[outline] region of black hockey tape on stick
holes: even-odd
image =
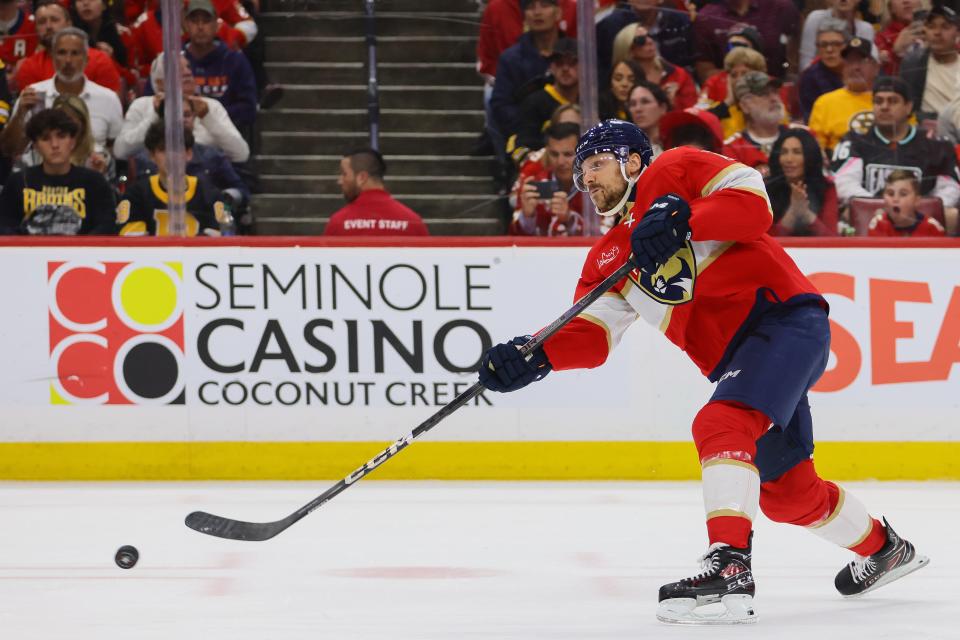
[[[315,510],[360,480],[411,444],[415,440],[481,393],[485,388],[478,381],[406,435],[402,437],[320,495],[284,518],[272,522],[258,523],[236,520],[200,511],[190,513],[185,520],[186,526],[200,533],[233,540],[262,541],[272,538]],[[538,348],[551,336],[568,323],[621,280],[636,266],[628,259],[624,264],[592,290],[579,299],[573,306],[520,347],[521,354],[526,355]]]

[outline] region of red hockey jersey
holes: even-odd
[[[601,365],[627,329],[639,316],[657,328],[686,353],[707,377],[711,375],[761,295],[771,302],[805,295],[820,295],[776,241],[766,234],[773,217],[760,173],[721,155],[682,146],[662,153],[636,182],[636,201],[626,216],[590,249],[574,297],[580,298],[622,265],[631,255],[630,234],[656,197],[673,192],[690,202],[692,240],[652,274],[636,270],[543,344],[546,354],[555,369],[591,368]]]
[[[9,69],[14,69],[17,63],[33,54],[37,48],[38,42],[35,26],[34,17],[21,8],[17,18],[7,32],[0,32],[0,58]]]

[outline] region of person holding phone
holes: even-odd
[[[573,123],[552,124],[546,131],[547,144],[542,156],[527,161],[522,167],[514,190],[515,210],[507,231],[512,235],[543,236],[580,236],[584,231],[581,194],[573,184],[573,162],[580,133],[579,126]]]
[[[887,24],[875,37],[875,42],[879,50],[883,74],[892,76],[898,74],[902,58],[914,47],[922,46],[923,22],[926,12],[922,10],[920,0],[889,0],[889,11],[891,18]]]

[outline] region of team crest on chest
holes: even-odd
[[[693,298],[694,288],[697,272],[696,261],[690,241],[684,247],[678,251],[662,265],[658,265],[654,271],[633,270],[628,276],[632,283],[640,289],[644,294],[660,303],[670,305],[679,305],[688,302]]]

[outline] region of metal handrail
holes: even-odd
[[[365,22],[365,35],[368,53],[367,107],[369,124],[370,146],[374,149],[379,151],[379,87],[377,77],[377,69],[376,56],[377,52],[375,6],[375,0],[364,0],[366,17]]]

